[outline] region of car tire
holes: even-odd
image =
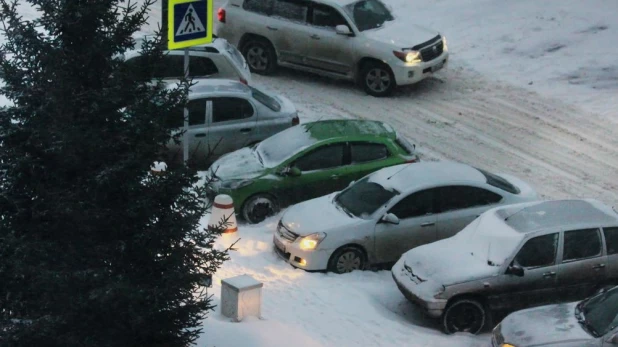
[[[396,87],[396,83],[394,75],[389,66],[383,63],[375,62],[368,62],[363,65],[359,75],[360,77],[359,82],[366,93],[375,97],[384,97],[392,95],[393,92]]]
[[[243,205],[242,212],[242,216],[244,220],[251,224],[255,224],[259,223],[263,221],[267,218],[274,215],[279,212],[280,208],[276,200],[272,196],[264,194],[259,194],[253,196],[246,201]]]
[[[482,331],[489,317],[486,309],[482,303],[477,300],[466,298],[457,299],[448,305],[446,310],[442,316],[442,323],[443,329],[446,334],[452,334],[458,332],[467,332],[473,334],[477,334]]]
[[[335,273],[340,274],[351,272],[355,270],[364,270],[366,262],[365,255],[359,248],[351,246],[347,246],[339,249],[331,256],[328,266],[328,270]]]
[[[271,75],[276,71],[277,63],[277,59],[275,51],[272,45],[267,40],[258,38],[249,38],[242,46],[241,51],[246,60],[251,72],[263,75]]]

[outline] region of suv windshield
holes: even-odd
[[[369,177],[365,177],[342,192],[335,198],[335,202],[347,211],[357,217],[364,218],[370,215],[387,202],[394,196],[399,194],[399,192],[392,190],[388,190],[376,182],[369,182]]]
[[[617,326],[618,326],[618,287],[616,287],[603,294],[590,298],[587,302],[583,301],[583,319],[585,324],[594,330],[593,332],[600,336],[604,335]]]
[[[394,18],[390,12],[384,4],[378,0],[361,0],[345,6],[344,8],[353,21],[359,31],[363,31],[381,27],[385,22],[394,20]]]
[[[281,110],[281,106],[277,100],[270,96],[253,87],[249,86],[251,90],[253,98],[275,112],[279,112]]]

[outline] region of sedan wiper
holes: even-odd
[[[584,300],[577,304],[576,308],[575,309],[575,314],[577,321],[581,324],[583,328],[593,336],[598,338],[600,335],[589,322],[587,322],[582,308],[586,300]]]
[[[346,213],[349,217],[354,218],[354,215],[343,206],[336,201],[336,196],[332,201],[335,206],[339,209]]]
[[[263,160],[258,150],[257,149],[257,145],[254,149],[254,153],[255,153],[261,165],[263,165]]]

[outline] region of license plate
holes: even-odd
[[[273,238],[275,246],[281,250],[281,251],[285,253],[286,252],[285,248],[286,248],[284,244],[275,237]]]
[[[444,63],[443,62],[439,64],[432,67],[432,72],[435,72],[443,68],[444,67]]]

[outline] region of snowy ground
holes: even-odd
[[[351,84],[286,70],[273,77],[254,76],[255,83],[288,96],[298,106],[303,121],[322,118],[365,118],[386,120],[416,143],[424,160],[451,159],[502,172],[509,172],[530,181],[545,198],[592,197],[618,206],[618,191],[615,179],[618,166],[618,66],[615,57],[618,52],[618,3],[614,0],[549,0],[541,2],[533,0],[438,0],[427,2],[387,0],[399,17],[437,29],[448,37],[451,56],[450,66],[434,78],[398,92],[393,98],[377,99],[367,96]],[[214,311],[204,325],[205,332],[198,346],[333,346],[485,346],[489,336],[443,335],[433,322],[422,317],[400,294],[387,271],[363,272],[341,275],[307,273],[293,269],[278,259],[272,250],[271,241],[277,217],[256,226],[240,225],[239,232],[220,239],[221,246],[241,237],[238,250],[217,274],[212,292],[218,303],[221,279],[248,273],[263,282],[263,319],[232,323]],[[150,27],[144,28],[145,34],[156,26],[160,12],[157,4]]]

